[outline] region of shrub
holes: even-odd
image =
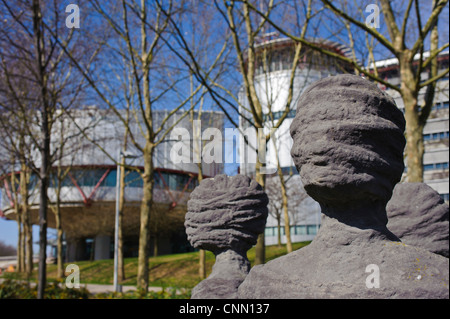
[[[21,282],[13,280],[8,279],[0,284],[0,299],[37,299],[37,286],[31,287],[28,282]],[[47,285],[45,289],[44,299],[88,299],[90,294],[88,290],[84,288],[70,289],[62,287],[58,284],[61,282],[55,282]]]

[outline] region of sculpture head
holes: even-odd
[[[322,205],[335,206],[344,206],[366,201],[379,201],[385,205],[390,198],[395,185],[400,179],[404,169],[403,154],[405,139],[403,134],[405,127],[404,117],[392,98],[379,89],[376,85],[367,80],[355,75],[340,75],[322,79],[311,85],[301,96],[298,103],[296,116],[290,127],[290,132],[293,139],[291,154],[302,179],[305,189],[309,195]]]
[[[255,181],[244,175],[229,176],[225,175],[218,175],[213,178],[205,179],[195,189],[191,194],[186,215],[185,225],[188,238],[193,247],[212,251],[215,253],[231,249],[243,254],[256,243],[258,235],[264,230],[268,212],[267,206],[268,198],[261,186]]]

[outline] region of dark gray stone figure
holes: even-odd
[[[400,183],[394,188],[393,195],[386,207],[388,218],[388,222],[387,227],[400,238],[403,243],[422,248],[449,258],[449,207],[434,189],[424,183]]]
[[[307,193],[321,205],[322,215],[321,229],[310,245],[262,265],[253,267],[238,291],[239,298],[449,298],[449,259],[419,248],[403,244],[386,226],[387,222],[386,205],[391,196],[395,184],[399,181],[404,168],[403,159],[405,119],[392,99],[367,80],[351,75],[340,75],[320,80],[311,85],[300,97],[295,118],[291,126],[293,145],[291,153]]]
[[[263,232],[268,214],[268,197],[260,185],[255,181],[243,175],[238,175],[230,177],[225,175],[218,175],[213,178],[203,180],[197,188],[191,193],[185,223],[188,239],[193,247],[212,251],[217,258],[209,277],[197,285],[192,292],[192,298],[236,298],[237,289],[250,270],[250,264],[246,255],[247,251],[256,243],[258,235]]]

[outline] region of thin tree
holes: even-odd
[[[22,111],[28,107],[33,109],[32,117],[27,118],[28,124],[24,126],[29,133],[26,137],[31,140],[39,156],[38,164],[29,162],[26,163],[27,167],[33,171],[39,179],[39,242],[38,299],[43,298],[46,281],[46,262],[48,195],[49,178],[52,158],[51,145],[51,137],[52,127],[55,121],[57,106],[67,107],[74,88],[73,83],[69,80],[73,79],[71,69],[67,67],[65,56],[52,35],[57,33],[71,51],[78,50],[78,58],[85,53],[74,45],[73,29],[69,30],[63,25],[64,19],[60,19],[60,11],[64,10],[59,1],[55,0],[46,2],[46,6],[42,6],[42,1],[36,0],[11,1],[2,0],[2,13],[7,23],[2,29],[0,38],[2,58],[13,60],[14,63],[6,63],[8,69],[7,73],[18,81],[9,81],[15,85],[21,82],[27,82],[30,89],[25,99],[16,99],[17,105]],[[18,72],[17,65],[21,65],[22,74]],[[15,92],[19,91],[19,87],[15,86]]]
[[[223,1],[222,5],[214,0],[214,7],[218,16],[222,18],[225,23],[226,30],[230,34],[232,42],[231,46],[236,58],[237,69],[242,80],[242,86],[246,101],[249,105],[243,105],[229,88],[229,82],[224,85],[206,75],[201,60],[197,58],[196,54],[182,32],[182,27],[175,21],[171,21],[181,48],[185,54],[180,57],[190,68],[196,77],[207,89],[212,99],[225,114],[228,120],[243,133],[238,124],[234,119],[234,115],[239,115],[246,126],[251,126],[257,133],[257,144],[248,144],[248,138],[243,134],[246,143],[257,152],[255,168],[255,180],[264,187],[265,183],[265,146],[273,134],[281,125],[289,113],[293,94],[293,80],[298,60],[294,59],[289,83],[290,87],[287,106],[276,123],[267,134],[262,133],[264,129],[264,118],[262,97],[258,96],[255,81],[257,59],[263,54],[259,50],[259,40],[265,36],[264,20],[255,21],[255,16],[250,13],[251,6],[247,3],[239,1]],[[255,264],[265,263],[264,233],[258,237],[256,248],[256,255]],[[265,14],[270,15],[274,8],[274,2],[269,0]],[[301,51],[301,45],[297,45],[295,49],[297,58]],[[172,49],[178,52],[178,47]]]
[[[336,54],[289,32],[279,23],[275,22],[266,14],[246,0],[242,0],[250,7],[281,33],[322,53],[351,64],[361,74],[399,93],[403,100],[405,109],[406,129],[407,178],[409,182],[423,182],[423,156],[424,152],[423,137],[423,129],[431,112],[437,81],[449,73],[449,67],[438,73],[438,55],[449,47],[449,42],[445,43],[440,46],[438,36],[439,32],[438,23],[439,18],[448,6],[448,0],[432,0],[428,11],[424,5],[420,6],[418,0],[409,0],[403,10],[394,10],[392,1],[380,0],[381,6],[380,11],[383,15],[388,34],[386,36],[373,27],[348,14],[329,0],[321,0],[324,5],[336,15],[344,19],[359,29],[373,37],[383,48],[397,59],[399,64],[400,83],[399,87],[382,78],[372,69],[360,64],[353,59]],[[421,90],[425,90],[424,102],[420,102],[419,96]],[[426,41],[429,37],[429,55],[424,54],[426,47]],[[410,19],[413,15],[416,20],[412,25]],[[422,78],[425,70],[428,74],[428,78]]]
[[[163,51],[165,42],[160,39],[167,30],[169,18],[181,12],[182,8],[175,8],[171,0],[165,6],[163,15],[159,4],[150,7],[147,1],[131,4],[122,0],[120,8],[114,6],[106,8],[96,1],[90,1],[94,10],[99,13],[112,30],[113,38],[126,48],[122,55],[131,66],[131,75],[135,92],[135,101],[132,112],[139,127],[138,133],[143,135],[144,144],[137,137],[135,131],[129,131],[130,142],[143,155],[144,167],[140,173],[143,181],[143,196],[140,209],[139,250],[137,284],[139,290],[147,291],[149,278],[150,226],[150,218],[153,207],[154,172],[154,155],[156,147],[163,141],[170,132],[188,113],[189,108],[185,107],[192,96],[186,93],[181,101],[177,102],[159,124],[154,122],[153,112],[160,101],[182,84],[185,78],[181,75],[175,78],[172,82],[168,81],[174,77],[170,73],[179,67],[169,63],[157,65],[166,58]],[[100,99],[119,119],[126,126],[127,124],[119,104],[107,95],[108,91],[116,93],[114,88],[116,84],[84,67],[65,47],[63,41],[57,41],[74,65]],[[154,70],[153,76],[157,75],[161,76],[161,81],[153,87],[150,86],[150,70]],[[193,91],[193,95],[197,95],[202,86],[198,84]],[[114,41],[107,47],[111,51],[116,52]],[[169,121],[176,113],[178,118],[169,125]],[[117,163],[116,158],[105,152],[110,159]],[[104,150],[100,144],[93,141],[95,145]],[[111,88],[105,91],[105,87]]]

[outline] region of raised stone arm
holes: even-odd
[[[216,257],[216,261],[210,276],[194,288],[192,292],[192,298],[236,298],[238,288],[250,270],[250,264],[246,255],[247,251],[256,243],[258,235],[263,232],[268,214],[268,197],[260,185],[255,181],[243,175],[238,175],[230,177],[225,175],[219,175],[213,178],[203,180],[200,184],[191,194],[185,223],[188,239],[193,247],[212,251]]]

